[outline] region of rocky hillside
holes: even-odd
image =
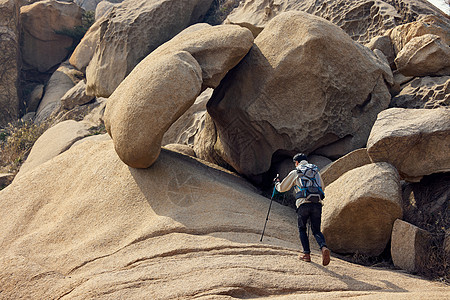
[[[254,1],[206,0],[44,1],[0,0],[0,107],[0,186],[0,299],[109,299],[113,298],[192,299],[270,298],[293,299],[358,297],[366,299],[395,298],[447,299],[450,261],[449,213],[450,185],[450,18],[423,0],[337,1],[258,0]],[[293,168],[291,155],[304,151],[320,169],[326,189],[321,226],[333,255],[330,266],[322,267],[315,243],[311,264],[298,259],[300,248],[292,194],[288,193],[270,199],[274,174],[286,175]],[[270,206],[270,213],[262,242],[261,232]]]

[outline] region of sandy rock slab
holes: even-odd
[[[237,176],[206,166],[195,159],[165,150],[152,168],[141,170],[129,168],[118,158],[111,141],[87,141],[72,148],[20,178],[0,192],[0,299],[144,299],[225,299],[275,296],[279,299],[336,298],[354,297],[374,300],[380,297],[445,299],[448,294],[448,287],[395,271],[370,269],[334,259],[329,267],[322,267],[317,252],[313,253],[313,263],[305,263],[298,260],[298,243],[295,214],[289,208],[273,203],[263,243],[258,242],[270,200],[256,194],[251,186]]]

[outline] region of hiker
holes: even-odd
[[[303,249],[303,255],[299,255],[303,261],[311,262],[309,238],[308,238],[306,225],[309,218],[310,220],[312,232],[322,252],[322,263],[325,267],[330,261],[330,251],[327,247],[324,237],[320,230],[321,222],[321,218],[324,194],[322,188],[322,181],[317,167],[313,164],[308,163],[306,154],[300,153],[293,157],[296,169],[292,170],[280,183],[278,177],[274,179],[275,187],[278,192],[287,192],[294,186],[295,191],[299,233],[301,242]]]

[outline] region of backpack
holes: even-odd
[[[295,197],[296,199],[303,198],[307,199],[309,201],[314,202],[318,202],[324,199],[325,195],[323,191],[321,186],[317,183],[316,177],[318,174],[319,170],[316,165],[308,163],[304,165],[299,165],[297,168],[297,172],[298,180],[301,184],[300,186],[296,186],[299,188],[299,192],[296,193]]]

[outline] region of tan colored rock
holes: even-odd
[[[201,124],[198,134],[195,135],[194,139],[194,143],[193,147],[197,157],[203,160],[217,165],[225,168],[229,168],[229,166],[223,159],[219,154],[224,152],[220,142],[217,137],[217,130],[215,125],[210,115],[206,112],[204,122]]]
[[[418,77],[403,85],[403,87],[398,95],[392,98],[390,106],[404,108],[425,108],[430,109],[442,107],[450,107],[450,76],[444,76],[436,77],[427,76],[425,77]]]
[[[96,48],[100,39],[100,35],[101,29],[100,24],[102,24],[101,20],[96,21],[88,30],[80,42],[77,46],[72,54],[69,59],[69,63],[84,73],[86,73],[86,68],[91,60],[94,54]]]
[[[402,177],[409,181],[419,181],[422,176],[437,173],[450,171],[450,161],[448,151],[450,148],[450,110],[446,109],[413,109],[391,108],[380,113],[373,127],[367,143],[368,154],[373,162],[379,162],[383,161],[388,162],[395,166]]]
[[[19,21],[19,7],[16,0],[2,0],[0,3],[0,86],[0,127],[6,125],[10,122],[17,120],[19,113],[19,102],[18,87],[20,67],[20,58],[19,35],[18,27]]]
[[[399,72],[407,76],[447,75],[450,75],[450,46],[442,42],[441,38],[438,35],[427,34],[422,36],[411,39],[398,54],[395,60],[395,63]]]
[[[423,270],[429,257],[430,252],[429,252],[431,244],[431,237],[430,233],[398,218],[394,223],[391,240],[391,254],[394,265],[410,272],[417,272]]]
[[[95,8],[95,20],[97,20],[102,17],[109,13],[115,4],[116,3],[109,2],[111,1],[100,1]],[[122,2],[121,0],[120,2]]]
[[[366,148],[362,148],[353,151],[335,161],[323,169],[320,172],[324,186],[327,186],[336,180],[345,173],[356,168],[372,163],[371,162]]]
[[[379,50],[385,55],[388,61],[390,66],[395,66],[394,61],[395,57],[396,57],[391,39],[388,35],[385,35],[381,36],[377,36],[371,39],[365,46],[372,50],[378,49]]]
[[[21,7],[20,14],[23,33],[22,39],[23,41],[22,48],[22,58],[29,68],[35,68],[40,72],[44,72],[63,61],[69,53],[67,49],[72,46],[73,40],[70,36],[57,33],[66,30],[73,30],[74,27],[81,25],[82,9],[74,3],[63,2],[51,0],[45,0]]]
[[[195,157],[195,153],[192,147],[188,145],[182,144],[168,144],[163,147],[169,150],[184,154],[190,156]]]
[[[71,120],[68,121],[62,122],[50,128],[46,131],[38,138],[26,160],[21,167],[16,177],[16,178],[20,177],[36,168],[38,166],[50,160],[67,150],[72,144],[90,134],[88,130],[89,124],[78,122]]]
[[[428,15],[417,21],[404,24],[397,26],[391,30],[387,33],[391,40],[394,49],[395,55],[399,53],[410,40],[416,37],[419,37],[427,34],[431,34],[438,35],[442,39],[443,43],[450,45],[450,23],[448,19],[439,17],[434,15]]]
[[[100,36],[92,58],[86,70],[87,86],[87,94],[96,96],[109,97],[116,88],[138,63],[156,48],[170,39],[188,26],[199,21],[209,8],[212,0],[173,1],[168,0],[151,1],[140,0],[136,1],[126,1],[116,5],[105,17],[97,21],[100,28]]]
[[[63,97],[61,98],[61,102],[62,108],[67,109],[69,110],[74,108],[76,106],[82,105],[87,103],[94,99],[94,97],[86,95],[86,84],[84,80],[80,80],[77,85],[76,85],[65,93]]]
[[[383,252],[390,238],[394,221],[402,216],[401,196],[400,179],[396,170],[393,166],[387,163],[373,163],[351,170],[345,173],[325,188],[325,196],[322,217],[322,231],[326,239],[327,244],[332,251],[340,253],[357,253],[372,256],[378,256]]]
[[[160,159],[152,168],[141,170],[132,169],[122,163],[115,152],[111,140],[100,143],[91,141],[80,144],[22,177],[0,193],[0,285],[4,299],[45,299],[56,298],[79,299],[145,299],[189,299],[194,297],[213,299],[263,297],[277,299],[339,298],[358,297],[367,299],[388,298],[405,299],[424,298],[441,300],[448,296],[448,286],[398,272],[354,265],[333,257],[330,266],[323,269],[317,249],[313,249],[313,264],[298,260],[299,245],[294,211],[276,203],[272,204],[263,242],[259,241],[270,200],[256,194],[252,188],[240,178],[203,164],[190,157],[163,150]]]
[[[202,71],[202,90],[209,88],[216,88],[228,71],[237,65],[248,52],[253,45],[253,38],[249,30],[239,26],[231,25],[205,26],[202,24],[192,26],[195,28],[188,28],[173,38],[156,49],[151,55],[156,56],[182,51],[189,52],[197,61],[201,67]]]
[[[47,119],[52,113],[60,109],[61,105],[61,98],[80,81],[83,75],[82,73],[78,71],[67,63],[63,63],[52,75],[47,84],[45,88],[44,96],[41,101],[37,110],[36,115],[35,123],[40,123]]]
[[[385,1],[358,1],[336,0],[305,0],[301,1],[295,0],[248,0],[241,1],[239,7],[233,10],[226,20],[226,22],[243,26],[250,28],[256,37],[270,20],[283,12],[292,11],[302,11],[322,17],[332,22],[340,27],[345,31],[355,40],[362,43],[368,43],[371,38],[382,35],[389,29],[394,27],[399,24],[400,20],[415,21],[420,15],[436,15],[440,18],[445,19],[441,12],[431,6],[428,2],[415,0]]]
[[[207,89],[203,92],[197,97],[194,103],[178,120],[173,123],[164,135],[162,141],[162,145],[172,144],[172,143],[189,145],[193,146],[195,138],[198,134],[203,126],[204,126],[206,110],[206,104],[212,95],[213,89]]]
[[[331,158],[338,157],[364,145],[377,114],[388,106],[391,97],[384,80],[392,82],[392,74],[388,65],[377,58],[371,50],[356,43],[338,27],[321,18],[300,12],[288,12],[279,15],[270,22],[255,40],[255,45],[244,59],[224,78],[208,103],[208,111],[216,124],[226,161],[241,174],[253,176],[266,172],[270,167],[273,154],[279,150],[288,153],[300,152],[317,154]]]
[[[155,162],[160,152],[161,142],[164,134],[171,125],[192,105],[200,92],[202,81],[201,69],[198,62],[186,51],[160,56],[149,56],[138,65],[120,85],[108,100],[104,117],[106,129],[114,141],[115,148],[120,158],[128,165],[135,168],[147,168]]]

